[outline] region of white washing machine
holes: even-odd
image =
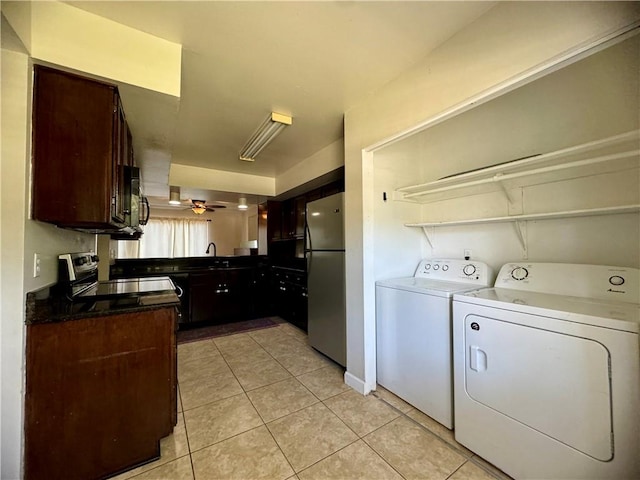
[[[638,269],[603,266],[537,263],[525,264],[511,263],[503,266],[498,275],[494,288],[454,295],[454,387],[456,440],[517,479],[640,479],[640,363],[639,342],[640,320],[640,286]]]
[[[452,317],[451,306],[453,294],[492,284],[493,276],[492,269],[482,262],[450,259],[421,260],[414,276],[376,282],[377,382],[448,428],[453,428],[452,399],[453,395],[452,370],[451,321]]]

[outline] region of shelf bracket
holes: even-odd
[[[502,173],[498,173],[493,177],[493,181],[499,185],[507,200],[510,205],[513,206],[516,204],[516,199],[511,195],[509,191],[506,187],[502,179],[503,175]]]
[[[434,244],[435,228],[434,226],[428,227],[423,225],[422,229],[426,239],[428,243],[432,250],[434,249]]]
[[[521,245],[523,253],[522,255],[522,259],[528,259],[528,255],[527,234],[527,222],[524,220],[516,220],[514,223],[515,230]]]

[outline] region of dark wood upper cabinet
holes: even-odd
[[[126,226],[125,211],[125,166],[133,166],[132,141],[116,86],[43,66],[35,66],[33,120],[33,219],[51,223],[62,227],[93,230],[113,231]]]
[[[306,200],[304,196],[294,198],[293,207],[293,224],[294,228],[292,233],[294,237],[299,238],[303,238],[305,234],[306,220]]]
[[[268,242],[282,239],[282,202],[276,201],[268,201],[267,204],[268,213],[267,222],[267,232]]]

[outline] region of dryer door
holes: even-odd
[[[484,405],[598,460],[607,461],[613,459],[611,395],[609,365],[609,353],[603,345],[593,340],[469,314],[465,319],[465,384],[468,396]],[[513,321],[517,321],[518,313],[512,313]]]

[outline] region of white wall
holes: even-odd
[[[24,303],[25,293],[23,283],[24,275],[23,268],[24,246],[25,199],[27,144],[27,118],[29,59],[26,54],[9,51],[2,48],[2,161],[0,171],[0,204],[1,208],[0,223],[0,300],[1,304],[0,325],[2,391],[1,395],[0,438],[0,478],[19,478],[22,443],[22,424],[23,410],[22,405],[24,350]]]
[[[640,36],[635,36],[460,115],[375,152],[374,157],[376,181],[374,188],[378,199],[382,190],[435,180],[444,176],[539,153],[543,153],[638,129],[640,125],[638,110],[640,103]],[[606,168],[621,168],[621,172],[586,176],[585,168],[574,172],[579,178],[561,180],[559,173],[549,177],[552,182],[512,189],[511,196],[522,200],[511,206],[502,193],[468,195],[462,198],[430,202],[421,207],[405,202],[394,202],[389,206],[375,203],[375,279],[388,278],[398,274],[404,259],[410,260],[403,273],[410,274],[420,256],[462,258],[464,249],[472,249],[475,259],[486,261],[496,269],[506,262],[520,260],[525,256],[512,225],[439,227],[433,231],[431,247],[423,237],[418,247],[406,248],[404,244],[416,229],[404,227],[404,223],[426,222],[497,217],[517,213],[539,213],[634,204],[640,204],[640,184],[636,161],[618,161]],[[638,220],[633,214],[603,217],[527,222],[528,260],[639,266]]]
[[[24,380],[25,308],[26,293],[57,282],[57,254],[74,251],[85,251],[95,248],[95,236],[58,229],[54,226],[29,220],[29,174],[31,151],[31,116],[32,66],[30,58],[15,36],[10,35],[11,27],[2,19],[2,153],[0,194],[1,198],[0,235],[1,257],[0,293],[1,315],[1,379],[2,383],[1,412],[0,478],[20,478],[23,441],[22,429]],[[41,276],[33,278],[33,257],[36,252],[41,254]]]
[[[345,113],[346,230],[347,332],[348,353],[346,378],[350,385],[363,392],[375,387],[375,243],[375,215],[376,195],[372,154],[362,151],[410,128],[485,92],[567,52],[575,50],[640,18],[639,4],[602,2],[575,3],[571,2],[507,2],[499,4],[435,50],[421,63],[371,96],[367,101]]]
[[[344,165],[344,143],[342,138],[341,138],[312,155],[285,172],[277,176],[276,181],[276,195],[286,192],[296,187],[332,171]]]

